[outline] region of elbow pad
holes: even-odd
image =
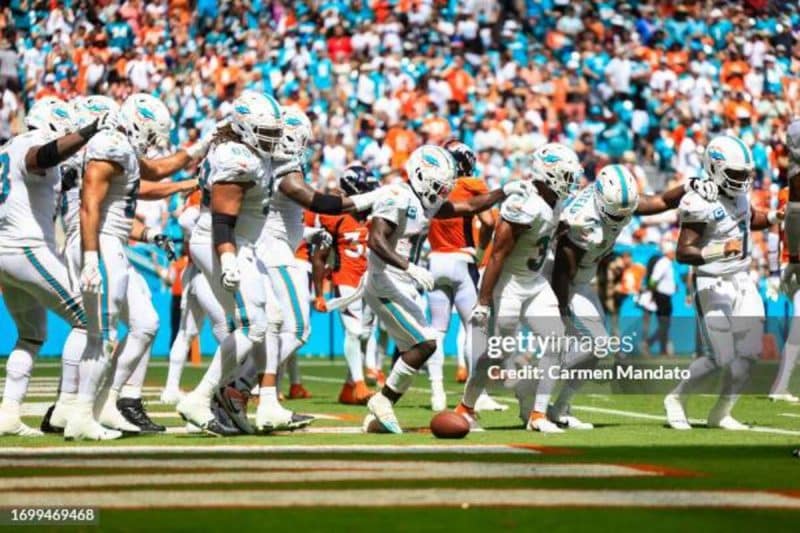
[[[225,243],[235,244],[234,231],[237,219],[237,216],[219,213],[212,213],[212,230],[213,242],[215,246]]]
[[[342,212],[343,201],[341,197],[329,194],[324,194],[315,192],[310,205],[310,210],[316,213],[336,215]]]
[[[38,168],[45,169],[53,167],[57,165],[62,161],[58,149],[57,140],[53,140],[39,147],[36,154],[36,164]]]

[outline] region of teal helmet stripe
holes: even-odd
[[[740,138],[732,136],[726,136],[731,139],[740,147],[743,152],[745,159],[745,163],[749,164],[751,163],[749,150]]]
[[[628,188],[627,181],[620,165],[612,165],[620,180],[622,195],[622,207],[628,207],[629,197],[629,193]]]
[[[265,96],[272,108],[275,116],[275,118],[281,118],[281,112],[280,107],[274,98],[268,94],[265,94]]]

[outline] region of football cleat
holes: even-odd
[[[499,403],[490,396],[484,391],[477,399],[475,403],[475,411],[481,412],[496,411],[505,411],[509,408],[508,405]]]
[[[67,399],[59,398],[54,405],[50,416],[49,423],[51,427],[60,430],[57,432],[63,432],[63,429],[66,425],[70,417],[74,404],[75,398]]]
[[[683,403],[678,395],[670,394],[665,397],[663,402],[666,413],[668,425],[673,429],[680,430],[688,430],[692,429],[687,419]]]
[[[374,392],[368,388],[364,381],[359,381],[354,383],[345,383],[342,388],[339,395],[338,400],[339,403],[347,405],[365,405]]]
[[[292,384],[289,391],[288,398],[291,399],[308,399],[312,398],[312,394],[301,384]]]
[[[385,375],[381,369],[368,368],[365,372],[365,381],[367,385],[381,387],[385,386]]]
[[[247,416],[247,405],[249,398],[249,393],[241,391],[231,386],[225,386],[217,390],[212,401],[212,411],[214,411],[213,404],[217,404],[227,415],[231,424],[238,428],[242,433],[249,434],[254,434],[255,430],[250,423]]]
[[[549,406],[547,412],[547,418],[560,427],[565,429],[586,430],[594,429],[593,424],[582,421],[568,412],[560,415],[556,413],[552,406]]]
[[[76,440],[88,440],[99,441],[120,439],[123,435],[122,432],[102,426],[98,421],[93,418],[93,412],[91,403],[81,404],[76,403],[64,429],[64,438],[69,441]]]
[[[800,402],[800,398],[792,394],[788,393],[781,394],[771,394],[767,397],[772,401],[777,402],[781,401],[791,403],[796,403]]]
[[[139,428],[141,432],[150,433],[166,432],[166,427],[152,421],[148,415],[140,398],[120,398],[117,402],[117,408],[124,418],[129,422]]]
[[[185,394],[179,389],[166,389],[166,388],[162,390],[160,397],[160,403],[167,405],[175,405],[182,399]]]
[[[180,402],[176,405],[176,410],[182,419],[204,430],[209,423],[215,419],[215,417],[210,408],[207,401],[191,393],[183,397]]]
[[[367,404],[369,411],[389,433],[400,434],[403,432],[395,415],[392,402],[381,393],[383,392],[378,392],[370,398]]]
[[[227,425],[216,419],[213,419],[200,429],[205,433],[217,437],[223,437],[236,436],[242,433],[238,428],[231,425]]]
[[[63,434],[64,428],[56,426],[52,424],[52,416],[54,411],[56,407],[56,404],[49,406],[44,416],[40,425],[40,431],[47,434]]]
[[[44,433],[38,429],[32,428],[23,423],[18,413],[0,409],[0,435],[12,435],[26,437],[39,437],[44,435]]]
[[[708,428],[716,428],[733,431],[743,431],[750,430],[751,427],[736,420],[731,415],[727,415],[718,420],[714,419],[710,414],[707,423]]]
[[[459,402],[454,411],[466,419],[470,426],[470,432],[477,431],[484,431],[480,425],[478,421],[478,415],[475,409],[470,408]]]
[[[455,375],[455,379],[457,383],[466,383],[468,376],[468,371],[466,367],[462,366],[458,366]]]
[[[435,412],[440,412],[447,409],[447,397],[443,385],[441,381],[431,381],[431,387],[432,391],[431,398],[431,410]]]
[[[544,414],[536,412],[532,412],[528,420],[526,427],[527,431],[536,431],[548,434],[553,434],[564,433],[564,430],[560,428],[554,423],[547,419],[547,418]]]
[[[108,395],[98,416],[98,422],[105,427],[125,433],[141,433],[140,428],[127,420],[120,412],[117,407],[117,396],[112,390]]]

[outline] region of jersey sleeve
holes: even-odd
[[[573,211],[565,211],[561,218],[562,222],[566,223],[568,229],[566,235],[569,240],[576,246],[585,250],[598,245],[603,241],[603,231],[602,226],[598,220],[582,209]]]
[[[485,194],[489,192],[488,186],[484,180],[477,178],[462,178],[461,181],[463,187],[474,196]]]
[[[256,180],[257,173],[260,162],[256,156],[247,148],[236,143],[228,143],[219,145],[209,154],[210,170],[210,175],[208,180],[211,184],[221,182],[247,183]]]
[[[390,221],[395,224],[399,224],[403,215],[409,206],[409,200],[398,188],[392,187],[386,187],[379,199],[372,205],[372,216]]]
[[[287,175],[295,172],[303,174],[302,168],[299,162],[295,158],[290,160],[282,161],[273,161],[273,174],[275,179],[277,180]]]
[[[136,157],[130,144],[125,136],[120,132],[116,131],[104,130],[95,135],[86,146],[86,161],[96,160],[109,161],[115,163],[124,168],[129,167],[131,158]]]
[[[526,226],[533,224],[534,220],[541,214],[543,200],[536,194],[528,195],[513,194],[506,198],[501,205],[500,212],[501,217],[508,222]]]
[[[682,198],[678,208],[680,223],[705,223],[709,221],[709,214],[712,208],[712,204],[708,202],[694,192],[689,192]]]

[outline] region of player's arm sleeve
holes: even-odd
[[[506,198],[501,205],[500,210],[500,215],[502,219],[512,224],[516,224],[522,226],[530,226],[538,214],[538,210],[534,201],[530,198],[518,194],[514,194]]]
[[[184,232],[188,233],[192,231],[200,215],[200,209],[196,206],[187,206],[183,211],[178,218],[178,223]]]
[[[403,215],[408,207],[408,201],[403,196],[398,194],[388,193],[380,198],[373,204],[372,211],[372,216],[376,218],[381,218],[386,220],[395,225],[399,224]]]
[[[235,182],[246,183],[254,181],[258,164],[255,155],[251,153],[245,148],[241,146],[229,144],[224,144],[217,147],[212,154],[209,154],[211,167],[211,174],[209,178],[210,184],[225,182]]]
[[[603,233],[601,224],[595,219],[589,216],[581,210],[574,213],[569,213],[562,217],[562,221],[566,226],[566,231],[563,238],[568,239],[570,243],[579,249],[586,250],[592,246],[600,244],[603,239]]]
[[[688,193],[682,198],[678,208],[679,217],[681,223],[707,223],[709,220],[711,205],[706,201],[694,193]]]

